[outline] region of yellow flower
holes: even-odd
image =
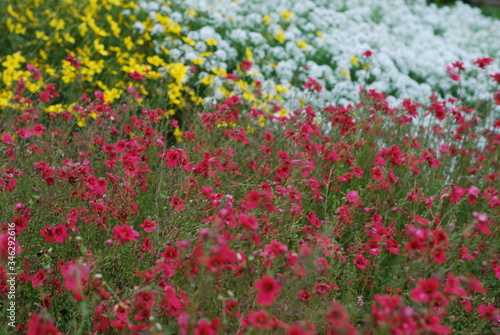
[[[208,76],[201,78],[200,81],[201,83],[208,86],[209,85],[213,84],[213,81],[214,75],[208,75]]]
[[[268,26],[271,24],[271,17],[268,15],[264,15],[262,18],[263,23]]]
[[[111,30],[114,36],[118,38],[120,37],[120,34],[121,30],[119,27],[118,23],[114,21],[111,15],[107,15],[106,18],[107,22],[110,24]]]
[[[20,67],[20,63],[22,63],[26,62],[26,58],[22,56],[20,51],[17,52],[11,55],[7,55],[6,60],[1,65],[8,69],[16,69]]]
[[[72,66],[70,62],[64,60],[62,64],[62,75],[61,80],[65,83],[69,83],[74,81],[77,77],[76,69]]]
[[[364,68],[362,69],[367,70],[371,68],[371,65],[369,64],[367,64],[362,67]]]
[[[245,53],[246,55],[247,60],[251,62],[254,60],[251,50],[249,47],[246,47]]]
[[[206,44],[210,46],[217,46],[218,44],[217,40],[213,39],[215,38],[210,38],[206,40],[205,39]]]
[[[296,45],[302,49],[304,50],[308,50],[307,49],[308,44],[304,41],[302,40],[300,40],[296,42]]]
[[[196,42],[193,40],[187,37],[182,37],[182,40],[187,44],[191,46],[195,46]]]
[[[57,113],[55,114],[62,112],[65,108],[60,104],[54,104],[56,105],[51,105],[44,108],[44,111],[47,113]]]
[[[347,79],[351,79],[351,77],[348,71],[344,69],[342,69],[341,72],[341,74],[347,78]]]
[[[289,113],[286,109],[282,108],[279,112],[278,110],[278,114],[281,116],[284,116],[285,117],[289,115]]]
[[[188,71],[188,67],[186,66],[181,63],[171,63],[166,66],[167,70],[172,77],[178,81],[182,83],[186,81],[186,75]]]
[[[27,82],[26,83],[26,88],[32,93],[36,92],[42,86],[40,82],[39,81],[34,83],[29,81]]]
[[[183,133],[179,128],[175,128],[173,135],[175,136],[177,142],[183,142]]]
[[[77,125],[80,127],[85,127],[86,125],[86,121],[84,117],[78,116],[77,117],[78,120]]]
[[[224,76],[228,73],[227,72],[225,69],[217,67],[214,67],[213,69],[212,67],[212,71],[215,75],[220,76]]]
[[[134,44],[131,37],[129,36],[127,36],[127,37],[123,39],[124,44],[127,50],[131,50],[133,48]]]
[[[357,57],[355,55],[351,55],[350,57],[351,61],[352,64],[357,67],[359,66],[359,62]]]
[[[258,120],[258,124],[260,127],[264,127],[265,125],[265,117],[262,115],[260,115]]]
[[[109,54],[105,49],[105,47],[102,43],[101,45],[97,39],[95,39],[93,44],[96,51],[97,52],[103,56],[108,56]]]
[[[315,35],[321,39],[325,38],[324,37],[322,32],[321,31],[317,31],[316,33],[317,34]]]
[[[199,66],[203,65],[204,61],[203,58],[199,57],[201,58],[198,58],[191,60],[192,63],[196,65],[200,65]]]
[[[181,86],[175,82],[168,85],[169,90],[168,91],[168,96],[171,104],[179,105],[179,107],[182,103],[181,98],[182,95],[181,90]]]
[[[44,60],[47,60],[47,53],[42,49],[40,49],[39,52],[40,57]]]
[[[246,133],[251,134],[255,133],[255,129],[256,131],[255,127],[253,127],[249,125],[248,125],[246,129]]]
[[[288,92],[288,88],[285,87],[280,85],[276,85],[275,90],[276,88],[276,92],[280,93],[284,93]]]
[[[9,106],[9,103],[13,96],[13,92],[9,90],[5,90],[0,92],[0,107],[5,107]]]
[[[42,31],[35,31],[35,35],[37,39],[41,39],[45,41],[49,40],[49,37]]]
[[[50,76],[54,76],[56,73],[56,69],[49,66],[48,66],[44,69],[46,74]]]
[[[292,12],[285,10],[284,9],[281,13],[281,17],[286,21],[290,20],[293,14]]]
[[[65,33],[64,36],[64,40],[68,42],[69,43],[73,44],[75,43],[75,39],[68,33]]]
[[[166,66],[166,64],[162,58],[161,58],[157,55],[153,56],[147,57],[147,62],[152,65],[157,66]]]
[[[55,30],[60,30],[64,29],[65,25],[65,23],[62,19],[58,19],[54,18],[49,22],[49,24],[51,27],[57,29]]]
[[[161,73],[154,71],[148,71],[146,75],[148,79],[155,80],[156,80],[162,77]]]
[[[78,27],[79,32],[81,37],[85,36],[88,30],[88,25],[84,22],[82,22]]]
[[[163,16],[159,13],[157,13],[155,17],[158,22],[165,28],[165,32],[169,32],[178,35],[180,34],[182,30],[182,26],[174,21],[170,20],[171,19],[167,16]]]
[[[279,43],[284,43],[284,42],[286,39],[286,37],[285,37],[283,29],[279,29],[281,30],[278,30],[275,36],[276,40],[278,40]]]

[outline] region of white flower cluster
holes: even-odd
[[[468,99],[491,99],[491,89],[495,84],[488,74],[499,72],[500,52],[500,21],[482,16],[479,10],[459,2],[455,7],[438,8],[434,5],[427,6],[423,0],[384,0],[376,1],[354,0],[301,0],[297,1],[277,0],[172,0],[169,7],[159,0],[149,0],[140,3],[137,10],[147,12],[154,22],[158,11],[183,26],[183,32],[193,43],[180,43],[164,36],[160,25],[151,30],[157,44],[170,49],[170,56],[181,61],[193,61],[209,50],[214,52],[199,66],[201,79],[213,74],[213,68],[235,70],[239,63],[249,55],[244,53],[248,47],[253,58],[251,72],[255,74],[255,80],[262,80],[264,93],[275,94],[277,84],[289,89],[281,95],[288,101],[303,98],[307,93],[302,86],[311,76],[323,86],[323,91],[315,97],[319,103],[345,104],[357,101],[360,86],[389,94],[393,102],[408,98],[426,102],[432,91],[443,95],[458,89],[459,84],[451,80],[444,68],[456,61],[463,61],[466,69],[460,84],[460,92]],[[488,57],[496,60],[483,70],[472,64],[477,58]],[[217,75],[210,79],[213,87],[220,87],[226,79]],[[367,50],[373,51],[373,56],[369,58],[362,55]],[[216,45],[208,43],[211,39]]]

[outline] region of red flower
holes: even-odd
[[[47,277],[45,274],[43,269],[41,270],[40,270],[35,274],[26,278],[29,280],[33,280],[32,285],[32,287],[36,287],[42,284],[47,278]]]
[[[141,235],[138,232],[134,230],[132,226],[127,226],[123,225],[123,226],[118,225],[113,228],[112,231],[114,233],[113,240],[117,241],[121,244],[126,243],[124,242],[131,241],[136,242],[138,237]]]
[[[362,204],[359,199],[359,193],[358,195],[357,191],[351,191],[346,194],[346,196],[347,202],[354,207],[358,207],[362,205]]]
[[[253,209],[258,207],[260,203],[263,199],[261,192],[257,191],[253,191],[245,195],[245,197],[247,200],[246,205],[248,209]]]
[[[78,301],[82,301],[84,297],[80,296],[83,291],[86,284],[88,283],[90,270],[88,265],[83,263],[68,262],[61,266],[61,270],[64,281],[64,287],[73,294],[73,297]]]
[[[184,204],[184,200],[179,197],[180,196],[175,196],[170,202],[170,204],[172,204],[175,210],[176,209],[179,211],[183,211],[185,207]]]
[[[340,329],[345,328],[349,323],[349,315],[342,304],[332,301],[332,303],[328,311],[328,313],[326,317],[329,324],[330,324],[331,328]]]
[[[157,223],[152,220],[148,218],[149,219],[144,219],[143,223],[139,226],[142,227],[143,227],[144,231],[147,232],[152,232],[154,231],[157,224]]]
[[[270,330],[273,325],[273,320],[269,317],[265,311],[256,311],[248,314],[248,317],[242,319],[241,323],[244,328],[251,326],[261,329],[266,330]]]
[[[478,66],[479,68],[484,69],[485,69],[485,67],[494,61],[494,59],[486,57],[484,58],[480,58],[476,60],[473,64]]]
[[[302,301],[306,302],[310,300],[311,296],[311,292],[308,290],[302,290],[300,291],[299,292],[299,299]]]
[[[353,261],[356,266],[361,270],[365,270],[367,268],[366,264],[367,265],[369,261],[361,254]]]
[[[441,294],[438,290],[438,285],[439,285],[438,281],[434,278],[428,279],[422,279],[418,280],[417,287],[410,291],[410,295],[413,300],[421,302],[429,302],[436,299],[441,298]]]
[[[322,87],[320,83],[319,83],[314,79],[310,77],[308,77],[308,82],[302,86],[307,89],[311,92],[313,92],[315,91],[319,93],[321,92],[323,87]]]
[[[493,78],[499,85],[500,83],[500,73],[496,73],[494,74],[490,74],[489,76]]]
[[[59,225],[52,229],[52,232],[54,241],[60,243],[64,242],[64,240],[69,238],[69,234],[67,232],[67,227],[64,225]]]
[[[491,234],[490,228],[489,230],[490,223],[486,214],[474,212],[473,214],[474,218],[474,223],[477,230],[487,235]]]
[[[43,125],[39,124],[38,124],[29,128],[29,130],[33,135],[38,136],[42,135],[46,129]]]
[[[313,335],[317,333],[313,331],[308,331],[303,329],[303,328],[298,325],[294,325],[288,329],[287,335]]]
[[[134,71],[132,72],[130,72],[129,75],[133,80],[138,81],[142,81],[146,79],[146,78],[139,73],[140,72]]]
[[[488,305],[488,306],[482,304],[478,306],[477,311],[481,318],[485,318],[497,323],[500,322],[500,310],[496,308],[492,305]]]
[[[252,65],[252,63],[248,60],[247,59],[243,60],[240,64],[240,65],[243,71],[249,71],[251,69]]]
[[[281,289],[280,285],[279,285],[272,276],[264,275],[261,279],[255,282],[255,286],[258,291],[257,299],[257,303],[262,306],[268,306],[272,304],[276,298],[276,297]]]
[[[54,320],[50,318],[44,314],[39,314],[33,313],[30,320],[27,326],[28,328],[27,335],[63,335],[63,333],[58,331],[58,327],[54,325]]]
[[[217,330],[219,327],[219,320],[215,319],[210,322],[209,321],[205,319],[201,319],[198,323],[198,325],[194,332],[195,335],[215,335],[217,334]]]
[[[467,247],[461,247],[459,251],[459,255],[458,257],[459,259],[463,259],[474,260],[474,258],[473,256],[469,254],[469,251]]]

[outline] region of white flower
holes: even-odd
[[[163,26],[164,25],[159,24],[155,24],[151,30],[151,34],[154,35],[159,35],[163,34],[165,30]]]
[[[132,27],[134,30],[138,30],[140,34],[144,33],[145,29],[145,28],[142,22],[135,22]]]

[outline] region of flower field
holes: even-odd
[[[24,0],[8,2],[0,10],[0,277],[0,334],[179,334],[184,335],[247,334],[330,335],[355,334],[500,334],[500,39],[500,21],[482,16],[478,10],[463,4],[441,8],[418,1],[260,1],[256,0],[152,1],[105,0]]]

